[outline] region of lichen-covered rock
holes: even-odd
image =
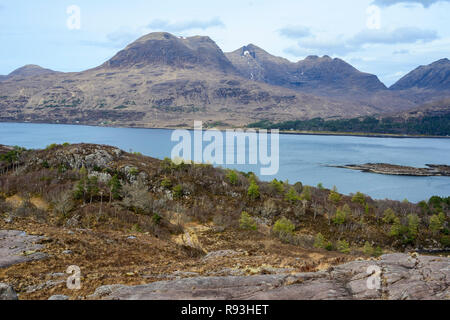
[[[412,299],[416,300],[429,299],[437,299],[441,300],[450,299],[450,258],[429,256],[398,254],[388,254],[381,256],[380,260],[358,261],[351,262],[323,271],[312,273],[264,275],[249,276],[197,277],[191,278],[157,282],[145,285],[135,286],[111,286],[99,287],[91,298],[98,299],[111,299],[132,300],[185,299],[189,300],[204,299],[296,300],[349,299]]]

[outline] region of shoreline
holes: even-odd
[[[356,137],[379,138],[391,138],[406,139],[410,138],[421,139],[450,139],[450,136],[418,135],[395,134],[383,133],[362,133],[321,131],[302,131],[280,130],[279,133],[289,135],[299,135],[322,136],[345,136]],[[195,131],[192,127],[177,126],[155,127],[120,125],[103,125],[97,124],[75,123],[66,123],[44,122],[32,122],[0,121],[0,123],[31,124],[65,125],[70,126],[86,126],[93,127],[116,128],[138,129],[171,130],[183,129],[181,130]],[[257,130],[263,130],[260,128],[236,127],[231,128],[227,127],[211,127],[213,128],[204,127],[203,130],[216,130],[220,131],[227,130],[246,130],[250,129]],[[268,134],[270,134],[270,130],[268,129]]]

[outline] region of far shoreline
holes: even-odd
[[[278,133],[288,135],[298,135],[321,136],[343,136],[356,137],[379,138],[389,138],[406,139],[410,138],[431,139],[450,139],[450,135],[446,136],[424,135],[391,134],[387,133],[381,133],[343,132],[321,131],[307,131],[285,130],[280,130]],[[141,129],[160,130],[175,130],[179,129],[191,131],[195,131],[192,127],[180,126],[150,127],[135,125],[128,125],[100,124],[78,123],[45,122],[17,121],[0,121],[0,124],[4,123],[25,124],[41,124],[56,125],[79,126],[113,128]],[[257,130],[263,130],[263,128],[233,127],[204,127],[203,130],[250,130],[248,129]],[[269,135],[271,129],[267,129]]]

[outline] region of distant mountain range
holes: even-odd
[[[341,59],[312,56],[295,63],[283,58],[273,56],[257,46],[251,44],[226,54],[208,37],[199,36],[184,38],[161,32],[148,34],[133,42],[99,67],[76,73],[58,72],[32,65],[25,66],[0,79],[0,121],[24,121],[120,125],[150,127],[168,127],[191,126],[194,119],[220,126],[242,126],[264,119],[275,122],[320,117],[325,119],[358,117],[370,115],[400,112],[419,107],[423,104],[450,97],[450,60],[443,59],[426,66],[419,67],[388,88],[374,75],[361,72]]]

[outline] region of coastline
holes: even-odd
[[[374,133],[352,132],[343,132],[321,131],[306,131],[280,130],[279,133],[289,135],[299,135],[322,136],[344,136],[357,137],[380,138],[392,138],[405,139],[409,138],[432,139],[450,139],[450,136],[418,135],[395,134],[383,133]],[[77,123],[44,122],[33,122],[27,121],[23,122],[9,121],[0,121],[0,123],[33,124],[65,125],[74,126],[84,126],[95,127],[116,128],[143,129],[168,130],[174,130],[181,129],[190,131],[194,131],[193,127],[177,126],[151,127],[136,125],[128,125],[124,124],[120,125],[108,124],[109,125],[101,124]],[[205,130],[248,130],[248,127],[211,127],[213,128],[204,127]],[[253,129],[258,130],[261,128],[250,128]],[[267,131],[270,135],[270,130]]]

